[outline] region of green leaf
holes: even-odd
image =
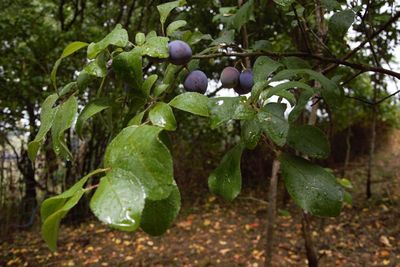
[[[142,52],[142,55],[146,55],[155,58],[159,58],[164,59],[169,57],[169,51],[168,44],[169,38],[156,36],[157,37],[152,37],[146,40],[145,44],[141,47],[140,51]]]
[[[348,204],[351,205],[352,205],[353,201],[353,199],[350,193],[346,191],[344,191],[343,202]]]
[[[343,191],[340,185],[338,185],[334,176],[323,168],[299,157],[292,156],[284,154],[279,157],[282,167],[282,174],[284,178],[285,185],[288,192],[295,202],[298,205],[307,212],[319,216],[338,216],[341,210],[343,199]]]
[[[243,145],[240,143],[226,153],[218,166],[210,175],[208,179],[208,184],[210,191],[214,194],[222,196],[226,200],[231,201],[238,196],[241,190],[242,177],[241,176],[240,163],[243,150]]]
[[[64,159],[70,160],[72,159],[72,155],[65,141],[64,132],[71,127],[74,121],[77,112],[78,106],[77,102],[76,97],[72,96],[70,98],[59,106],[57,113],[54,118],[54,121],[51,129],[53,148],[56,154],[60,156]]]
[[[295,88],[299,88],[304,89],[311,92],[314,92],[314,88],[304,83],[295,81],[291,81],[283,83],[282,83],[271,88],[267,90],[267,94],[266,97],[268,98],[274,95],[278,95],[281,91],[285,91],[289,89]]]
[[[208,106],[209,98],[201,94],[193,92],[187,92],[177,96],[169,102],[169,105],[173,107],[193,114],[208,117],[210,116]]]
[[[343,188],[348,189],[353,189],[353,185],[352,185],[351,181],[345,178],[340,178],[342,179],[337,179],[337,181]]]
[[[145,33],[139,32],[138,32],[135,37],[135,43],[140,46],[144,44],[146,39],[145,35],[143,34]]]
[[[70,94],[74,92],[77,88],[77,82],[71,82],[69,83],[62,88],[59,93],[59,97],[64,96],[68,94]]]
[[[54,213],[46,218],[42,225],[42,236],[51,251],[55,251],[57,248],[57,239],[60,222],[63,217],[76,205],[84,193],[84,189],[80,189],[70,198],[63,204],[63,206]]]
[[[264,82],[271,73],[272,73],[282,66],[283,65],[278,62],[277,62],[266,56],[262,56],[258,57],[253,66],[254,80],[255,83],[260,82]]]
[[[76,82],[78,89],[78,90],[82,91],[86,89],[88,86],[92,78],[91,75],[86,72],[87,71],[82,70],[79,74],[77,78]]]
[[[296,104],[290,113],[288,119],[290,123],[294,123],[300,115],[303,110],[310,99],[314,94],[314,92],[306,90],[301,91],[301,92]]]
[[[88,103],[79,115],[77,119],[76,126],[76,132],[80,138],[81,136],[82,138],[82,131],[84,123],[90,118],[104,110],[110,107],[110,104],[108,99],[104,98],[99,98],[101,99],[96,99]]]
[[[353,23],[355,18],[355,14],[354,13],[351,9],[347,9],[347,10],[340,11],[333,14],[329,21],[328,25],[330,33],[335,37],[333,38],[343,38],[343,37],[347,32],[350,27]]]
[[[320,73],[314,71],[309,69],[292,69],[290,70],[285,70],[281,71],[274,76],[269,82],[279,81],[281,80],[290,79],[297,75],[307,75],[313,79],[319,82],[323,88],[321,91],[322,96],[329,105],[334,106],[338,106],[342,103],[343,99],[343,91],[339,89],[339,87],[332,81]]]
[[[241,139],[242,141],[248,149],[254,149],[257,145],[261,136],[261,130],[259,121],[255,118],[255,119],[246,120],[242,121],[241,128]]]
[[[77,51],[89,45],[88,43],[77,41],[76,41],[66,45],[68,46],[64,49],[60,58],[65,58],[71,55]]]
[[[157,33],[153,30],[153,31],[148,32],[146,36],[146,40],[149,40],[150,38],[157,37]]]
[[[149,118],[153,125],[159,126],[165,129],[166,130],[172,131],[176,130],[176,121],[172,109],[168,104],[162,102],[158,102],[150,111],[149,114]]]
[[[216,98],[209,99],[209,105],[211,121],[211,128],[215,128],[219,126],[223,123],[232,119],[242,120],[251,119],[255,116],[255,112],[250,105],[246,103],[246,97],[218,97]]]
[[[169,88],[169,84],[162,84],[164,83],[156,85],[153,92],[154,96],[159,96]]]
[[[233,114],[232,119],[239,120],[246,120],[254,118],[255,114],[256,116],[256,111],[246,102],[242,100],[236,108]]]
[[[115,28],[105,37],[100,41],[96,43],[92,43],[88,46],[87,53],[87,57],[90,59],[94,59],[96,56],[110,45],[113,45],[119,47],[125,47],[128,43],[129,42],[128,38],[128,34],[126,30],[122,28],[122,24],[117,24]]]
[[[265,81],[261,82],[256,82],[253,87],[251,93],[249,100],[252,103],[257,102],[261,94],[264,90],[264,89],[268,87],[268,83]]]
[[[283,7],[288,7],[295,1],[293,0],[273,0],[275,3]]]
[[[56,74],[59,66],[63,58],[65,58],[71,55],[82,48],[88,46],[88,43],[76,41],[69,44],[67,46],[63,51],[61,56],[60,57],[55,63],[51,72],[50,78],[55,89],[57,90],[56,81]]]
[[[132,86],[135,91],[144,94],[142,95],[147,97],[146,92],[142,91],[143,76],[142,69],[142,60],[141,51],[138,49],[134,49],[128,52],[123,52],[121,53],[113,59],[113,68],[116,73],[120,78],[131,86]]]
[[[130,126],[123,129],[111,142],[107,148],[104,159],[104,166],[113,168],[119,168],[131,172],[134,176],[138,178],[143,185],[146,193],[146,196],[152,200],[160,200],[168,197],[171,190],[171,184],[174,182],[173,177],[173,167],[171,154],[165,144],[160,140],[159,135],[163,128],[155,126],[141,125],[139,126]]]
[[[153,200],[146,199],[144,209],[142,214],[142,218],[140,227],[147,233],[154,236],[158,236],[163,234],[171,225],[174,220],[178,214],[181,204],[181,199],[179,190],[177,186],[173,186],[170,195],[165,199],[153,201]]]
[[[321,2],[322,6],[323,6],[329,11],[340,10],[341,8],[341,6],[339,2],[335,0],[321,0]]]
[[[289,146],[308,156],[316,158],[327,158],[330,153],[330,145],[328,140],[324,133],[318,128],[310,125],[294,126],[293,124],[289,129],[287,140]]]
[[[160,21],[162,25],[164,25],[171,11],[177,7],[183,6],[187,2],[184,0],[177,0],[179,1],[174,1],[165,3],[157,6],[157,8],[160,14]]]
[[[168,25],[167,30],[166,28],[166,32],[167,36],[170,36],[178,29],[185,26],[188,23],[184,20],[179,20],[175,21]]]
[[[295,98],[294,94],[286,90],[279,90],[275,91],[270,97],[270,90],[262,92],[262,93],[260,97],[261,99],[266,100],[273,95],[286,99],[290,104],[292,106],[294,106],[296,102],[296,98]]]
[[[239,31],[242,26],[251,20],[255,22],[254,15],[254,2],[253,0],[249,0],[241,6],[234,16],[232,18],[231,23],[234,28]]]
[[[47,97],[43,103],[41,107],[41,113],[40,118],[41,124],[35,139],[28,144],[28,156],[33,163],[35,161],[38,150],[46,136],[46,135],[51,128],[56,114],[57,114],[58,107],[53,108],[53,104],[54,105],[58,98],[58,94],[52,94]]]
[[[56,246],[59,226],[61,220],[73,206],[75,206],[85,191],[84,191],[83,187],[84,185],[90,177],[99,173],[107,170],[104,169],[97,169],[84,177],[75,184],[69,189],[61,194],[47,199],[42,203],[41,208],[41,215],[42,225],[41,230],[43,238],[46,242],[49,247],[52,251],[56,250]]]
[[[229,45],[234,43],[235,41],[235,30],[224,30],[219,37],[212,42],[211,45],[217,45],[224,44]]]
[[[142,88],[143,92],[147,95],[150,95],[151,88],[152,88],[154,84],[157,80],[158,79],[158,75],[156,74],[151,74],[143,83]]]
[[[203,34],[202,32],[198,31],[193,32],[189,31],[185,31],[185,32],[182,37],[182,40],[186,42],[190,45],[192,45],[197,43],[202,40],[212,40],[212,39],[211,35],[207,34]]]
[[[170,85],[176,83],[176,81],[177,73],[182,69],[178,66],[173,64],[168,64],[166,69],[165,72],[163,80],[163,84]]]
[[[107,65],[106,67],[107,61],[107,54],[105,53],[100,53],[96,58],[95,60],[91,62],[84,68],[84,72],[90,75],[91,75],[102,78],[106,76],[107,74]]]
[[[256,40],[251,48],[254,50],[259,51],[268,51],[272,50],[271,47],[271,43],[266,40],[257,40],[257,42]]]
[[[145,112],[143,112],[145,111],[141,112],[136,115],[128,122],[128,126],[136,125],[140,125],[142,122]]]
[[[312,68],[310,64],[306,61],[300,58],[296,57],[286,57],[282,59],[282,63],[286,66],[287,69],[310,69]]]
[[[141,215],[144,207],[145,199],[145,191],[140,179],[132,172],[118,168],[113,168],[106,176],[102,178],[98,187],[90,202],[90,207],[92,211],[99,220],[117,229],[127,231],[135,231],[140,225]]]
[[[272,103],[268,103],[270,104],[265,105],[258,114],[258,118],[262,129],[268,136],[271,140],[279,146],[283,146],[286,142],[286,138],[288,133],[289,127],[289,122],[284,118],[284,113],[286,109],[286,104]]]

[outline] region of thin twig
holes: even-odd
[[[225,57],[243,57],[262,56],[264,55],[278,58],[283,57],[293,56],[305,58],[310,58],[325,62],[333,63],[336,65],[342,65],[350,67],[354,69],[362,70],[364,73],[369,71],[373,72],[386,74],[394,77],[400,80],[400,73],[387,69],[380,67],[376,67],[359,63],[350,62],[343,59],[329,57],[325,57],[321,55],[316,54],[312,54],[301,52],[290,52],[286,53],[266,51],[258,51],[256,52],[222,52],[209,54],[199,55],[194,55],[192,59],[203,59]],[[326,74],[326,68],[321,72]]]
[[[250,200],[258,202],[262,204],[267,205],[270,203],[264,200],[252,197],[239,197],[239,199],[248,200]]]
[[[400,12],[399,10],[394,16],[375,31],[371,34],[369,39],[373,39],[374,38],[389,27],[392,23],[396,22],[400,17]],[[368,42],[368,39],[362,42],[355,48],[340,59],[342,60],[346,60],[353,56],[356,52],[363,48]],[[321,72],[326,73],[330,71],[340,65],[339,61],[337,63],[329,65]]]

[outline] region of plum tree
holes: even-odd
[[[190,47],[186,42],[179,40],[175,40],[171,42],[170,42],[168,46],[169,50],[169,59],[172,64],[179,65],[184,65],[188,63],[191,59],[192,55],[192,51]]]
[[[240,73],[239,80],[239,86],[237,86],[234,88],[235,92],[236,92],[241,95],[244,94],[250,93],[254,83],[253,76],[253,74],[251,70],[246,69]]]
[[[311,125],[300,127],[297,122],[308,101],[315,95],[320,95],[327,105],[335,107],[341,104],[343,93],[334,81],[308,67],[308,62],[292,57],[293,53],[278,53],[260,50],[237,49],[240,45],[227,42],[225,37],[216,39],[193,56],[196,60],[189,68],[199,65],[201,59],[216,63],[216,58],[233,56],[249,66],[250,57],[258,56],[252,69],[244,69],[241,73],[235,67],[226,67],[221,74],[222,86],[232,88],[240,95],[250,93],[254,84],[257,90],[248,98],[240,96],[226,97],[204,96],[208,85],[208,78],[202,70],[194,70],[186,76],[182,86],[189,92],[173,96],[176,86],[192,57],[191,45],[198,47],[195,42],[211,40],[209,35],[192,32],[172,32],[187,22],[173,21],[167,28],[166,35],[163,27],[171,8],[180,6],[184,1],[173,1],[158,6],[163,31],[160,36],[154,31],[147,36],[138,32],[135,47],[130,46],[128,32],[119,23],[113,31],[97,43],[75,42],[68,45],[54,65],[51,75],[51,80],[56,92],[47,97],[41,109],[41,118],[52,118],[43,120],[38,134],[28,147],[29,157],[34,160],[50,129],[54,150],[62,159],[70,160],[72,155],[64,138],[66,130],[72,127],[80,102],[78,95],[86,90],[88,82],[97,78],[99,85],[97,91],[77,117],[76,133],[82,138],[82,124],[102,111],[112,118],[118,115],[118,120],[109,120],[110,128],[117,136],[107,145],[102,166],[85,176],[66,192],[44,201],[41,209],[43,225],[42,230],[43,237],[51,249],[55,251],[59,222],[87,191],[97,188],[90,202],[91,209],[102,222],[121,230],[132,231],[140,227],[149,234],[159,235],[169,227],[178,213],[181,203],[179,192],[173,177],[173,161],[168,144],[162,137],[162,131],[176,131],[177,123],[173,110],[177,109],[196,115],[208,118],[213,129],[233,120],[240,122],[240,140],[225,155],[216,169],[209,174],[208,185],[211,192],[231,201],[237,197],[241,190],[242,181],[240,168],[242,153],[245,148],[255,148],[260,141],[266,141],[272,147],[276,157],[272,165],[270,218],[267,232],[271,232],[276,206],[276,192],[277,176],[280,168],[289,194],[300,207],[311,214],[321,216],[338,216],[342,207],[344,192],[332,174],[308,159],[326,159],[330,151],[329,142],[323,131]],[[60,91],[56,83],[56,73],[61,60],[83,48],[87,48],[87,62],[77,80],[66,84]],[[254,1],[247,1],[230,19],[229,25],[243,26],[249,20],[242,13],[253,9]],[[299,96],[299,101],[288,117],[284,116],[287,105],[269,98],[275,95],[291,100]],[[90,177],[101,173],[105,173],[98,184],[84,187]],[[152,64],[160,61],[156,74],[151,72],[143,59],[149,57]],[[125,84],[129,94],[121,90],[112,90],[113,96],[105,90],[105,86],[118,89]],[[168,43],[170,36],[181,37],[189,43],[177,40]],[[272,54],[278,55],[283,64],[268,57]],[[319,83],[324,90],[310,86],[310,82]],[[278,86],[271,85],[277,81],[283,81]],[[302,68],[293,68],[289,66],[296,64]],[[109,75],[115,76],[115,80],[107,79]],[[315,175],[322,181],[316,184]],[[318,55],[306,55],[311,57],[322,58]],[[110,65],[113,72],[106,72]],[[170,64],[163,62],[168,57]],[[365,71],[368,65],[359,69]],[[331,58],[325,63],[332,63]],[[119,101],[123,97],[127,101]],[[117,113],[116,108],[121,105]]]
[[[235,88],[239,83],[239,78],[240,74],[238,70],[236,68],[232,67],[227,67],[225,68],[224,68],[221,74],[221,82],[223,87],[228,88]]]
[[[188,91],[193,92],[197,92],[203,94],[207,91],[208,81],[207,77],[204,72],[203,72],[199,70],[196,70],[189,73],[184,82],[184,88]]]

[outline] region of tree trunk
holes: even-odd
[[[375,149],[376,133],[376,108],[374,107],[373,106],[372,113],[371,134],[370,145],[368,163],[367,175],[366,188],[366,198],[369,199],[372,195],[371,185],[372,181],[373,164],[374,158]]]
[[[308,262],[308,266],[311,267],[317,267],[318,265],[318,260],[317,255],[315,250],[310,227],[310,222],[308,216],[308,215],[303,212],[302,223],[302,230],[303,236],[305,240],[305,245]]]
[[[266,229],[265,254],[265,259],[264,266],[270,267],[272,263],[273,241],[275,221],[276,217],[276,205],[278,177],[278,173],[280,168],[280,162],[276,159],[274,159],[272,167],[272,175],[270,181],[270,185],[268,193],[269,197],[268,211],[267,216]]]
[[[342,172],[341,174],[343,178],[344,177],[346,176],[346,171],[348,167],[350,158],[351,150],[351,134],[352,136],[351,126],[349,126],[347,130],[346,137],[346,150],[345,159]]]
[[[18,161],[18,167],[23,176],[24,186],[24,195],[22,199],[22,219],[25,224],[31,220],[34,215],[33,213],[37,207],[37,200],[36,187],[37,183],[35,179],[35,168],[29,158],[27,149],[21,148],[21,153],[20,157]],[[36,117],[34,113],[34,107],[31,103],[27,103],[27,111],[29,118],[29,123],[30,129],[29,134],[28,141],[32,141],[35,136],[37,131],[36,122]],[[30,223],[29,227],[32,226]]]
[[[24,195],[22,199],[22,219],[23,225],[30,221],[36,208],[37,204],[36,184],[35,177],[35,171],[28,157],[28,154],[26,150],[24,150],[20,158],[20,162],[18,164],[21,172],[23,176],[24,186]]]

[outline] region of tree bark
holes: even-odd
[[[280,167],[280,162],[276,159],[274,159],[272,167],[272,173],[270,181],[270,185],[268,193],[269,197],[267,218],[266,227],[266,235],[265,248],[265,259],[264,266],[268,267],[272,266],[272,258],[274,233],[274,229],[276,217],[276,204],[277,194],[278,174]]]
[[[351,126],[349,126],[347,130],[346,137],[346,150],[345,159],[342,172],[342,177],[345,177],[346,175],[346,171],[348,167],[350,158],[351,150],[351,134],[352,136]]]
[[[308,266],[311,267],[317,267],[318,265],[318,260],[317,255],[315,250],[310,227],[310,222],[308,216],[308,215],[303,212],[302,223],[302,231],[305,241],[305,245],[308,262]]]
[[[30,160],[28,156],[28,152],[26,148],[21,148],[21,152],[20,156],[18,160],[18,167],[23,176],[24,186],[24,195],[22,199],[22,218],[23,222],[28,222],[32,216],[32,212],[36,209],[37,203],[37,198],[36,189],[37,183],[35,179],[35,171],[34,166]],[[37,132],[36,121],[36,117],[34,113],[34,109],[32,105],[27,104],[27,111],[29,118],[29,122],[30,130],[28,140],[32,141]]]
[[[372,195],[372,190],[371,190],[373,166],[375,149],[376,135],[376,107],[374,106],[372,110],[372,114],[371,133],[370,145],[367,170],[366,192],[366,198],[369,199]],[[375,93],[376,89],[374,89],[374,94],[377,94]]]

